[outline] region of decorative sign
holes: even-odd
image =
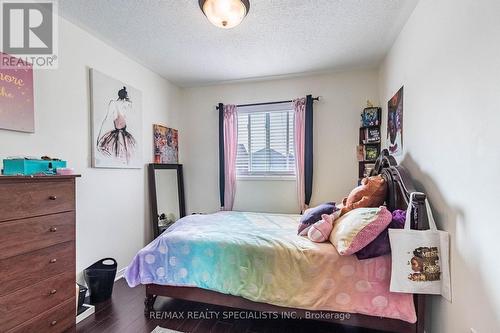
[[[34,133],[34,112],[33,89],[33,71],[30,65],[26,63],[20,64],[19,69],[11,68],[5,68],[0,66],[0,128],[4,129]],[[0,52],[0,60],[5,60],[9,59],[19,62],[22,61],[4,53]]]

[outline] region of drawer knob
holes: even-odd
[[[49,199],[52,200],[56,200],[57,198],[57,196],[53,195],[49,196]]]
[[[55,320],[50,323],[51,326],[55,326],[57,324],[57,320]]]
[[[55,289],[54,289],[50,291],[50,295],[52,295],[56,294],[57,290]]]
[[[52,259],[51,258],[49,262],[52,263],[56,263],[57,261],[57,259],[55,258]]]
[[[51,232],[56,232],[57,231],[57,227],[52,227],[48,230]]]

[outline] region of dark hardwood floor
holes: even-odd
[[[145,294],[144,287],[129,288],[124,279],[121,279],[115,283],[112,299],[96,305],[96,313],[78,324],[77,333],[98,333],[102,332],[111,333],[149,333],[157,326],[188,333],[236,333],[240,332],[249,333],[271,332],[276,333],[312,332],[329,333],[377,333],[377,332],[344,327],[321,322],[308,320],[276,319],[271,320],[259,319],[234,319],[224,318],[220,315],[216,318],[198,319],[187,318],[187,311],[195,311],[208,317],[210,316],[210,311],[217,311],[221,313],[225,311],[234,311],[234,309],[161,297],[155,301],[155,310],[164,311],[172,317],[155,319],[146,318],[143,313],[144,307],[143,303]],[[175,318],[175,314],[183,313],[184,318]]]

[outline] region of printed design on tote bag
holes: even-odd
[[[408,275],[408,279],[412,281],[422,282],[425,281],[439,281],[440,279],[439,252],[437,247],[417,247],[413,252],[413,256],[407,264],[410,265],[413,272]]]

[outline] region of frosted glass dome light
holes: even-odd
[[[230,29],[240,24],[248,13],[250,7],[249,0],[199,0],[200,7],[210,22],[219,28]]]

